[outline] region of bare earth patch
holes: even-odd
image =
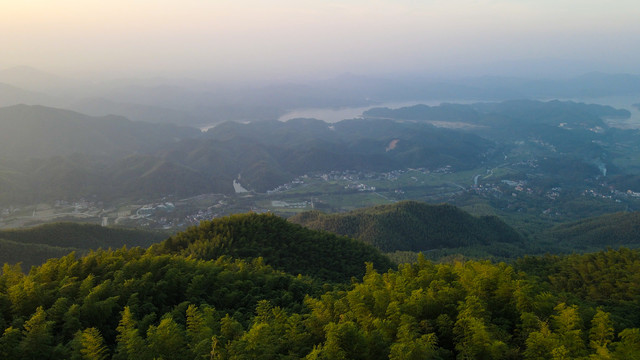
[[[386,148],[386,152],[390,151],[396,148],[397,144],[399,141],[399,139],[395,139],[391,141]]]

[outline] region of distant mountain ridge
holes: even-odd
[[[54,102],[51,97],[45,94],[22,89],[18,87],[0,82],[0,107],[9,106],[20,104],[41,105],[47,105]]]
[[[449,248],[500,243],[517,243],[523,241],[522,237],[512,228],[496,217],[491,216],[475,217],[451,205],[434,205],[413,201],[404,201],[394,204],[371,207],[340,214],[324,214],[317,211],[305,212],[292,217],[288,220],[312,229],[323,230],[355,238],[372,245],[385,252],[402,251],[426,251],[434,249]]]
[[[69,81],[56,75],[28,66],[17,66],[0,70],[0,82],[10,84],[14,86],[32,91],[40,92],[45,91],[54,90],[64,83]]]
[[[549,79],[539,76],[530,79],[511,76],[485,76],[450,79],[436,79],[417,74],[390,77],[343,74],[333,78],[301,83],[285,82],[247,86],[232,86],[200,80],[154,77],[156,78],[98,80],[94,78],[84,79],[65,78],[26,66],[0,70],[0,82],[29,91],[39,92],[49,97],[56,98],[55,102],[35,102],[28,100],[0,102],[6,106],[20,103],[61,106],[95,115],[117,114],[138,121],[163,122],[169,121],[176,124],[205,126],[228,121],[273,120],[293,109],[355,107],[387,102],[410,101],[450,100],[499,101],[522,98],[570,98],[614,96],[624,96],[640,94],[640,76],[631,74],[612,74],[593,72],[567,78]],[[504,64],[499,67],[504,70]]]
[[[629,118],[631,113],[627,110],[614,108],[609,106],[562,101],[557,100],[545,102],[530,100],[510,100],[502,102],[496,102],[465,104],[454,104],[444,103],[438,106],[418,105],[395,109],[383,108],[373,108],[364,112],[362,117],[369,118],[385,118],[401,120],[410,120],[466,122],[488,125],[494,124],[502,119],[496,119],[496,116],[504,117],[504,120],[515,121],[522,123],[548,124],[557,125],[564,122],[572,122],[577,119],[582,122],[588,120],[591,125],[605,125],[597,119],[606,117]]]
[[[73,102],[70,106],[71,109],[83,113],[94,116],[104,116],[110,114],[117,114],[128,118],[135,121],[140,121],[154,123],[171,123],[186,126],[205,122],[205,119],[199,119],[187,112],[159,106],[144,105],[131,103],[124,103],[112,101],[101,98],[88,98]]]
[[[39,158],[78,153],[90,155],[107,155],[149,151],[160,147],[165,143],[174,142],[178,139],[197,136],[199,132],[195,129],[173,125],[163,125],[134,122],[118,116],[93,117],[66,110],[41,106],[16,105],[0,108],[0,156],[23,161],[30,158]]]

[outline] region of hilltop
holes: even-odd
[[[372,245],[386,252],[401,251],[422,251],[434,249],[463,247],[501,243],[517,243],[524,240],[515,230],[496,217],[492,216],[475,217],[457,207],[445,204],[434,205],[413,201],[403,201],[395,204],[377,206],[339,214],[326,214],[316,211],[302,213],[289,219],[293,223],[300,224],[311,229],[323,230],[355,238]]]
[[[206,260],[215,259],[221,256],[230,256],[234,258],[247,259],[263,258],[266,264],[289,273],[307,275],[327,281],[346,281],[353,276],[358,277],[364,275],[364,262],[372,262],[377,269],[386,270],[394,266],[390,260],[373,247],[359,241],[336,235],[307,229],[299,225],[291,223],[275,215],[247,213],[202,222],[198,225],[173,236],[149,249],[150,254],[177,254]]]

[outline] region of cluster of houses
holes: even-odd
[[[312,201],[290,202],[283,201],[279,200],[275,200],[271,201],[271,206],[279,208],[286,208],[299,209],[314,208],[314,204]]]

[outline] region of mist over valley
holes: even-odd
[[[64,0],[53,2],[5,2],[0,17],[0,264],[0,359],[443,359],[636,359],[640,353],[640,99],[638,6],[635,2],[561,1],[476,2],[346,1],[311,2],[284,0],[109,2]]]

